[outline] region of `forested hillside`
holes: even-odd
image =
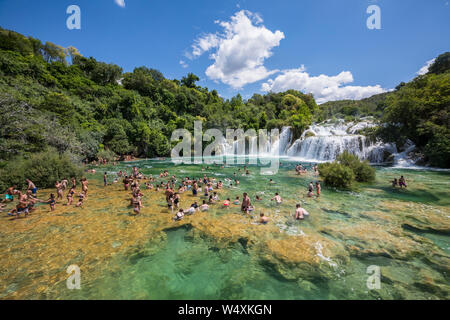
[[[119,155],[130,154],[143,157],[168,156],[170,151],[169,139],[173,130],[180,127],[193,130],[194,120],[203,120],[203,129],[214,128],[224,129],[229,128],[273,128],[288,125],[293,126],[299,134],[311,123],[314,114],[318,108],[312,96],[294,90],[283,93],[262,95],[256,94],[246,102],[239,94],[228,101],[218,95],[217,91],[197,86],[198,77],[191,73],[179,80],[166,79],[158,70],[142,66],[127,74],[117,65],[100,62],[93,58],[84,58],[73,46],[66,49],[48,42],[43,45],[39,40],[2,29],[0,33],[0,87],[1,129],[0,158],[4,160],[53,147],[60,151],[92,160],[98,157],[111,158],[113,153]]]
[[[101,62],[92,57],[84,57],[73,47],[66,48],[0,28],[0,164],[1,174],[7,175],[13,170],[9,166],[25,163],[31,165],[29,161],[36,154],[54,153],[75,163],[83,159],[111,159],[117,156],[132,155],[139,157],[168,156],[171,150],[170,135],[175,128],[193,130],[194,120],[203,120],[203,129],[214,128],[273,129],[288,125],[292,127],[297,138],[314,121],[320,121],[334,117],[345,117],[349,119],[369,115],[377,116],[385,125],[375,133],[386,141],[404,141],[408,138],[412,140],[430,163],[437,166],[449,167],[450,149],[449,117],[450,91],[449,52],[439,56],[426,75],[420,76],[409,83],[399,85],[395,91],[356,101],[336,101],[317,106],[312,95],[292,90],[281,93],[255,94],[245,102],[239,94],[231,99],[222,99],[217,91],[195,85],[199,78],[191,73],[180,79],[168,79],[158,70],[145,66],[124,73],[121,67],[114,64]],[[1,188],[15,179],[4,178]],[[15,171],[26,170],[19,166]]]

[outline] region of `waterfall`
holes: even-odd
[[[317,124],[312,125],[302,134],[301,138],[295,141],[287,151],[287,155],[291,157],[295,157],[305,161],[319,162],[332,161],[343,151],[347,151],[358,156],[361,159],[368,160],[372,163],[379,163],[383,162],[385,147],[380,141],[373,142],[365,136],[358,133],[363,129],[376,126],[368,117],[359,122],[346,122],[341,119],[334,121],[330,120]]]
[[[386,159],[387,155],[394,154],[394,163],[400,162],[404,162],[405,155],[412,150],[414,146],[407,146],[407,151],[399,155],[395,144],[387,144],[380,141],[374,141],[361,134],[361,130],[377,126],[372,117],[366,117],[357,122],[346,122],[342,119],[334,120],[329,120],[319,123],[311,125],[302,135],[299,139],[293,141],[293,134],[290,127],[283,127],[278,137],[272,138],[268,131],[268,142],[262,149],[258,137],[250,137],[245,140],[245,144],[244,151],[245,155],[253,156],[268,157],[279,155],[294,158],[300,161],[317,162],[333,161],[342,152],[347,151],[358,156],[361,160],[367,160],[371,163],[383,163]],[[220,144],[220,152],[217,154],[228,155],[239,154],[238,149],[239,141],[227,142],[224,137]]]
[[[245,155],[254,156],[264,156],[268,157],[278,155],[286,155],[286,152],[291,142],[292,138],[292,132],[290,127],[283,127],[279,136],[273,139],[273,142],[269,131],[268,133],[267,142],[260,152],[258,152],[259,146],[258,136],[249,137],[248,139],[245,139],[245,148],[244,146]],[[219,146],[217,154],[226,155],[233,155],[239,154],[238,146],[241,141],[235,140],[231,142],[233,143],[228,142],[224,136],[219,144]]]

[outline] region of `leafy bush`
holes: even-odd
[[[334,162],[321,164],[319,166],[319,175],[323,178],[326,185],[338,188],[350,189],[354,181],[363,182],[371,182],[375,180],[375,169],[371,167],[367,161],[361,161],[357,156],[346,151],[345,151],[339,155]]]
[[[319,165],[319,173],[323,180],[325,185],[333,187],[347,189],[351,188],[353,182],[355,178],[353,171],[350,168],[336,162],[330,163],[324,163]]]
[[[13,185],[17,185],[20,190],[26,187],[26,183],[25,179],[29,179],[35,183],[38,188],[46,188],[53,187],[56,181],[61,180],[65,178],[70,179],[71,177],[80,178],[82,175],[82,169],[73,163],[67,154],[60,155],[54,150],[33,154],[28,158],[18,157],[8,162],[6,166],[0,170],[0,190],[4,191],[4,190]]]
[[[361,182],[371,182],[375,180],[375,169],[369,165],[368,161],[360,161],[356,155],[352,154],[347,151],[342,152],[336,159],[340,164],[349,168],[353,171],[356,181]]]
[[[108,149],[105,149],[101,148],[96,155],[97,159],[105,159],[108,161],[113,161],[115,160],[117,156],[115,153]]]

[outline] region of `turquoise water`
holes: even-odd
[[[250,175],[244,175],[243,165],[198,165],[174,164],[169,160],[145,160],[96,168],[97,173],[88,177],[101,185],[105,170],[110,182],[119,170],[130,172],[132,166],[137,165],[145,175],[153,174],[160,183],[159,173],[166,169],[178,177],[213,177],[224,182],[224,189],[220,191],[220,199],[234,198],[248,192],[256,209],[252,218],[242,215],[237,206],[226,210],[219,204],[213,205],[205,215],[193,215],[187,223],[171,222],[162,192],[144,190],[144,207],[142,216],[133,217],[120,183],[103,189],[94,189],[91,200],[98,206],[86,206],[82,213],[85,219],[102,223],[115,219],[124,237],[130,225],[137,224],[140,239],[144,236],[144,244],[128,250],[120,251],[99,262],[82,262],[95,265],[95,276],[84,275],[81,290],[68,291],[63,280],[43,297],[50,299],[448,299],[450,291],[449,273],[450,251],[449,219],[450,218],[449,171],[413,170],[378,167],[376,182],[360,185],[353,191],[339,191],[323,186],[321,198],[306,198],[308,182],[320,180],[316,175],[297,176],[294,170],[296,163],[286,160],[281,161],[280,169],[276,175],[261,174],[258,166],[249,164]],[[370,290],[367,286],[367,266],[379,266],[381,271],[381,289]],[[114,239],[111,246],[120,249],[125,247],[125,239],[114,238],[114,231],[106,223],[102,231],[108,239]],[[389,181],[404,174],[409,185],[406,190],[392,189]],[[300,203],[311,215],[305,220],[297,221],[293,218],[296,203]],[[190,191],[181,195],[183,209],[195,200],[202,201],[202,196],[194,198]],[[257,215],[262,211],[271,219],[267,226],[257,224]],[[76,225],[65,232],[87,232],[82,225]],[[284,202],[278,206],[271,199],[277,191]],[[230,187],[224,178],[239,179],[240,185]],[[86,247],[82,256],[86,257],[96,247]],[[288,246],[305,240],[305,246]],[[226,238],[228,233],[238,238],[232,241]],[[263,201],[255,201],[255,195],[261,196]],[[63,214],[69,216],[76,214],[71,211]],[[279,241],[285,241],[284,246],[278,247]],[[30,297],[41,297],[30,292]],[[275,183],[269,184],[271,177]]]

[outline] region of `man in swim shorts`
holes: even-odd
[[[31,190],[32,191],[32,195],[35,197],[36,197],[37,189],[35,185],[31,180],[27,179],[26,180],[26,181],[28,185],[28,186],[27,190]]]

